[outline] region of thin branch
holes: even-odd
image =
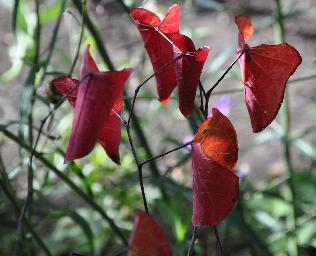
[[[202,81],[199,81],[199,85],[200,97],[200,110],[205,120],[207,117],[207,110],[204,109],[204,97],[206,100],[206,93],[204,88],[201,82]]]
[[[222,75],[212,87],[206,92],[205,101],[205,105],[204,110],[207,114],[208,111],[208,108],[210,97],[213,91],[225,77],[232,68],[245,52],[245,50],[243,50],[230,65]]]
[[[34,157],[50,170],[57,176],[66,184],[84,201],[93,209],[101,215],[103,219],[107,222],[113,231],[121,240],[124,245],[128,245],[128,242],[122,232],[112,219],[106,213],[101,206],[100,206],[91,198],[84,192],[66,175],[61,171],[55,167],[52,163],[42,156],[42,154],[34,150]],[[0,126],[0,129],[4,135],[19,145],[30,153],[33,151],[33,148],[21,140],[15,135],[6,129],[2,126]]]
[[[62,19],[64,10],[65,8],[65,4],[66,0],[63,0],[61,3],[60,12],[51,36],[50,41],[49,48],[48,46],[49,51],[46,59],[43,66],[43,75],[42,75],[40,84],[42,84],[46,75],[47,75],[47,69],[53,53],[53,51],[55,48],[55,44],[57,40],[58,33]]]
[[[187,256],[191,256],[193,252],[194,248],[195,240],[196,242],[197,227],[194,227],[192,237],[191,243],[188,250],[187,255]]]
[[[221,241],[220,238],[216,225],[213,227],[215,237],[216,237],[217,244],[219,248],[220,252],[220,256],[223,256],[224,254],[224,249]]]
[[[41,121],[35,142],[29,158],[28,166],[27,191],[27,195],[22,208],[21,213],[18,219],[17,225],[16,236],[16,240],[14,252],[15,253],[12,254],[17,255],[18,252],[22,242],[23,222],[25,218],[26,213],[32,201],[33,195],[33,178],[34,174],[33,165],[33,161],[36,150],[38,144],[45,124],[48,119],[62,104],[68,96],[72,94],[72,93],[84,80],[92,75],[93,74],[88,74],[85,76],[63,97],[61,99],[49,112]]]
[[[75,57],[69,72],[68,75],[70,78],[72,74],[75,66],[78,59],[79,54],[83,38],[84,34],[84,29],[86,13],[86,0],[83,0],[82,3],[82,12],[81,17],[82,15],[82,20],[80,28],[80,33],[78,45],[76,52]]]
[[[132,152],[135,161],[137,165],[139,179],[139,183],[141,191],[142,197],[143,202],[146,213],[149,214],[148,206],[147,202],[146,197],[143,181],[142,167],[143,163],[140,163],[139,159],[138,158],[133,140],[131,135],[130,126],[133,115],[135,117],[134,110],[137,96],[141,88],[151,79],[158,74],[162,72],[170,65],[179,59],[184,55],[182,54],[181,54],[176,57],[164,65],[156,72],[151,75],[146,79],[139,85],[137,87],[134,92],[134,95],[128,118],[128,121],[126,122],[121,118],[126,128],[128,138]],[[156,158],[150,158],[149,162],[150,162]]]
[[[128,120],[127,125],[128,129],[129,128],[131,120],[133,113],[134,108],[137,96],[141,88],[151,79],[158,74],[162,72],[170,65],[182,57],[185,54],[181,54],[176,57],[162,66],[159,70],[151,75],[146,79],[139,85],[137,87],[134,92],[134,96],[132,101],[132,105],[130,111]]]
[[[192,144],[193,143],[193,139],[192,141],[190,141],[173,149],[159,155],[151,158],[140,163],[141,167],[142,166],[150,162],[162,157],[171,153],[180,149],[188,146]]]

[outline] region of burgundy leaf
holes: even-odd
[[[192,158],[193,180],[193,213],[192,222],[194,226],[209,226],[216,225],[224,219],[230,212],[234,206],[235,201],[238,195],[238,177],[232,172],[220,165],[215,161],[205,155],[201,148],[200,144],[193,143],[192,148]]]
[[[136,24],[144,42],[144,45],[150,58],[155,73],[162,70],[163,67],[167,67],[160,72],[154,77],[156,78],[158,95],[161,102],[167,104],[171,94],[176,85],[175,68],[174,63],[172,63],[174,56],[172,46],[170,39],[173,35],[179,33],[180,13],[180,4],[175,4],[170,7],[165,18],[162,22],[157,15],[143,8],[138,8],[132,9],[130,13]],[[168,62],[172,64],[167,66]]]
[[[212,112],[212,116],[204,121],[200,126],[194,139],[194,143],[199,143],[205,155],[221,166],[228,170],[232,171],[236,165],[238,158],[238,146],[237,135],[235,130],[230,120],[217,109],[213,107]]]
[[[133,232],[130,238],[129,245],[129,251],[128,256],[171,256],[172,254],[171,245],[168,239],[167,235],[160,225],[150,216],[144,212],[138,210],[135,215]]]
[[[179,92],[179,107],[181,112],[186,118],[190,117],[193,111],[194,106],[194,102],[197,88],[199,85],[200,78],[204,64],[209,54],[210,48],[206,46],[197,50],[196,50],[194,45],[192,41],[189,37],[179,34],[172,37],[172,41],[174,44],[173,51],[174,49],[174,57],[184,54],[179,60],[177,60],[175,65],[176,69],[176,74],[177,84]]]
[[[69,78],[70,77],[61,77],[54,79],[52,82],[54,85],[63,95],[67,96],[67,99],[72,107],[75,107],[75,104],[78,92],[78,88],[79,87],[75,88],[78,84],[78,80]]]
[[[248,111],[250,116],[253,132],[260,132],[270,124],[275,118],[281,106],[284,96],[286,84],[289,78],[295,71],[300,64],[302,60],[300,55],[296,49],[287,43],[276,45],[269,45],[263,44],[256,47],[249,47],[246,43],[251,36],[254,30],[248,16],[237,16],[236,21],[239,31],[238,48],[239,54],[243,49],[245,52],[239,61],[241,68],[245,92],[245,99]]]
[[[117,116],[121,113],[123,94],[123,87],[131,72],[131,69],[126,69],[119,71],[100,72],[89,52],[89,45],[84,53],[84,64],[81,73],[81,80],[79,88],[73,89],[78,83],[78,81],[70,78],[64,77],[53,80],[53,84],[65,95],[74,90],[67,98],[70,103],[75,109],[72,132],[68,146],[65,162],[80,158],[90,153],[98,140],[108,155],[115,163],[119,164],[120,160],[119,153],[119,149],[121,133],[121,119]]]

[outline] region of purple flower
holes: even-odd
[[[190,134],[191,135],[187,135],[183,138],[182,143],[185,144],[193,140],[194,140],[194,135]],[[191,148],[191,144],[189,145],[187,145],[186,148],[190,150],[191,150],[192,146]]]
[[[220,99],[215,103],[214,107],[218,109],[221,113],[227,116],[228,115],[229,115],[231,109],[232,101],[230,96],[225,95],[225,96],[220,97]],[[211,115],[211,110],[209,110],[208,115],[209,118]]]

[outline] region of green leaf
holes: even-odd
[[[58,1],[60,0],[56,1],[52,4],[47,7],[46,9],[41,12],[40,17],[40,21],[41,25],[43,25],[48,22],[53,20],[57,19],[60,13],[62,6],[62,1]]]

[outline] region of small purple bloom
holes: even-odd
[[[214,107],[218,109],[221,113],[227,116],[228,115],[229,115],[231,109],[232,101],[230,96],[225,95],[225,96],[220,97],[220,99],[215,103]],[[208,115],[208,117],[211,117],[211,110],[209,110]]]
[[[194,140],[194,137],[191,133],[190,135],[186,135],[183,139],[182,141],[184,145],[185,144],[189,142]],[[191,148],[191,145],[187,145],[186,148],[190,150],[191,150],[192,146]]]

